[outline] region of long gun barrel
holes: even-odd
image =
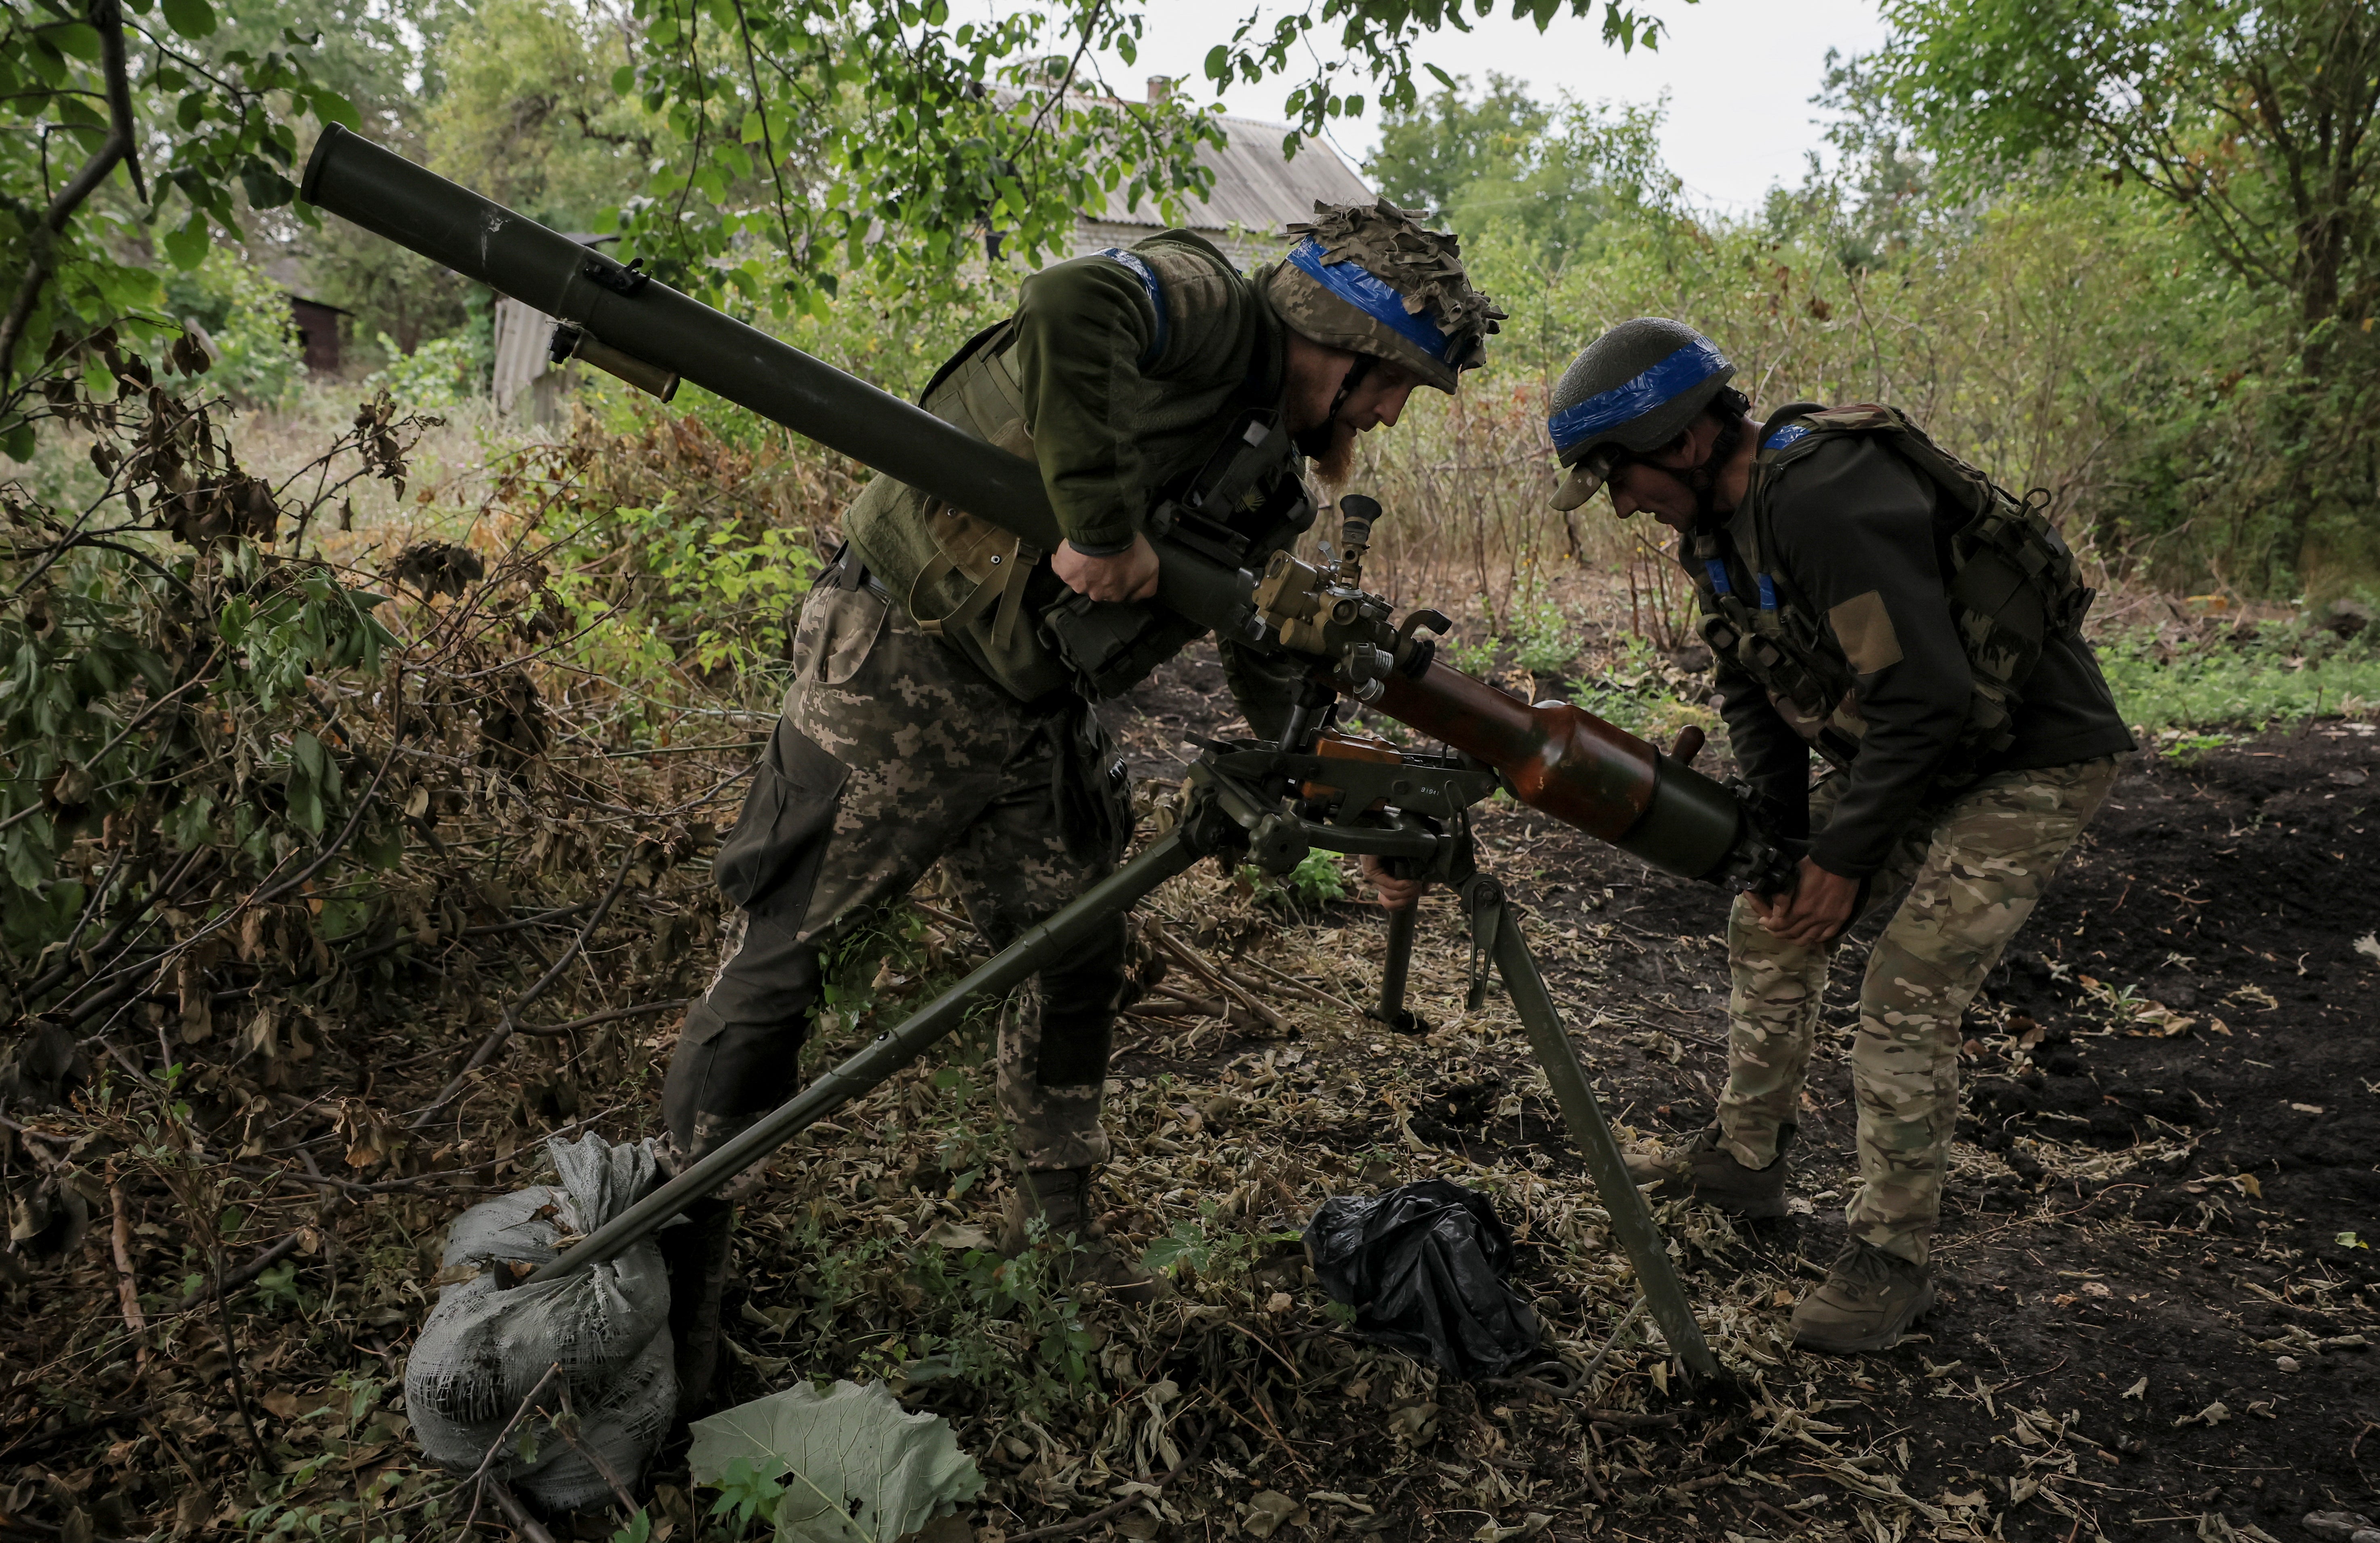
[[[1045,552],[1062,539],[1037,466],[905,401],[334,125],[317,140],[300,187],[304,200],[578,329],[577,356],[648,389],[679,376],[868,466],[1011,531]],[[1374,707],[1496,767],[1520,799],[1682,877],[1770,886],[1782,875],[1777,846],[1759,832],[1730,791],[1611,724],[1574,708],[1531,708],[1415,653],[1406,638],[1402,667],[1355,683]],[[1220,635],[1252,642],[1281,641],[1278,619],[1260,607],[1254,577],[1151,533],[1160,556],[1159,601]]]

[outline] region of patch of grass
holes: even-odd
[[[1574,705],[1632,733],[1665,745],[1682,727],[1692,723],[1708,730],[1716,727],[1717,716],[1689,693],[1708,691],[1706,677],[1686,675],[1669,665],[1648,640],[1638,635],[1627,638],[1602,669],[1590,672],[1571,682],[1568,699]]]
[[[2118,703],[2127,721],[2151,736],[2176,730],[2259,729],[2277,722],[2326,711],[2356,716],[2380,708],[2380,651],[2368,636],[2344,639],[2326,630],[2301,625],[2257,626],[2244,625],[2199,638],[2176,640],[2146,632],[2101,639],[2097,653]],[[2221,743],[2204,735],[2180,735],[2164,748],[2174,755],[2193,753]]]

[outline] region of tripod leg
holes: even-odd
[[[1368,1015],[1400,1032],[1414,1032],[1425,1027],[1405,1007],[1411,955],[1415,940],[1418,903],[1389,913],[1387,949],[1378,1004]]]
[[[1028,929],[1005,949],[902,1023],[823,1075],[790,1100],[723,1144],[530,1275],[524,1284],[555,1279],[611,1258],[778,1148],[800,1131],[881,1083],[961,1024],[978,995],[1005,991],[1032,976],[1073,943],[1083,923],[1128,908],[1167,881],[1192,867],[1205,850],[1179,827],[1048,919]]]
[[[1644,1197],[1629,1179],[1620,1149],[1516,920],[1499,893],[1481,901],[1504,912],[1495,933],[1495,960],[1537,1059],[1551,1086],[1570,1132],[1602,1197],[1615,1232],[1636,1271],[1643,1295],[1670,1348],[1697,1375],[1715,1376],[1720,1370],[1705,1339]]]

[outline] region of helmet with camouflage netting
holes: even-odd
[[[1265,279],[1267,293],[1287,326],[1319,345],[1395,362],[1425,383],[1451,395],[1463,371],[1484,363],[1486,338],[1507,315],[1470,282],[1454,236],[1423,227],[1415,215],[1382,199],[1375,204],[1316,204],[1314,220],[1286,227],[1297,243]]]
[[[1620,456],[1653,454],[1678,438],[1728,385],[1736,369],[1712,343],[1692,328],[1668,319],[1648,317],[1620,323],[1588,345],[1567,370],[1553,392],[1548,424],[1559,459],[1570,471],[1554,494],[1555,508],[1577,508],[1600,488]]]

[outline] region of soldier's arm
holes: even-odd
[[[1156,303],[1140,271],[1111,257],[1092,255],[1055,264],[1025,280],[1011,353],[1045,485],[1061,528],[1076,551],[1095,557],[1130,549],[1151,490],[1130,424],[1121,421],[1115,405],[1130,397],[1121,387],[1140,376],[1163,374],[1202,350],[1184,348],[1161,327]]]
[[[1774,835],[1800,840],[1808,836],[1809,746],[1775,710],[1766,692],[1738,667],[1722,658],[1714,672],[1714,685],[1720,698],[1720,711],[1739,769],[1759,802],[1762,818]]]
[[[1252,650],[1225,638],[1217,643],[1227,685],[1235,702],[1255,735],[1275,741],[1286,730],[1297,686],[1312,663],[1293,655]]]
[[[1845,878],[1863,878],[1883,866],[1961,730],[1972,700],[1973,677],[1948,608],[1934,539],[1935,496],[1920,477],[1885,449],[1871,443],[1841,443],[1790,469],[1775,492],[1773,529],[1783,568],[1795,587],[1825,615],[1857,674],[1859,710],[1867,726],[1843,793],[1825,828],[1815,834],[1810,856],[1821,868]]]

